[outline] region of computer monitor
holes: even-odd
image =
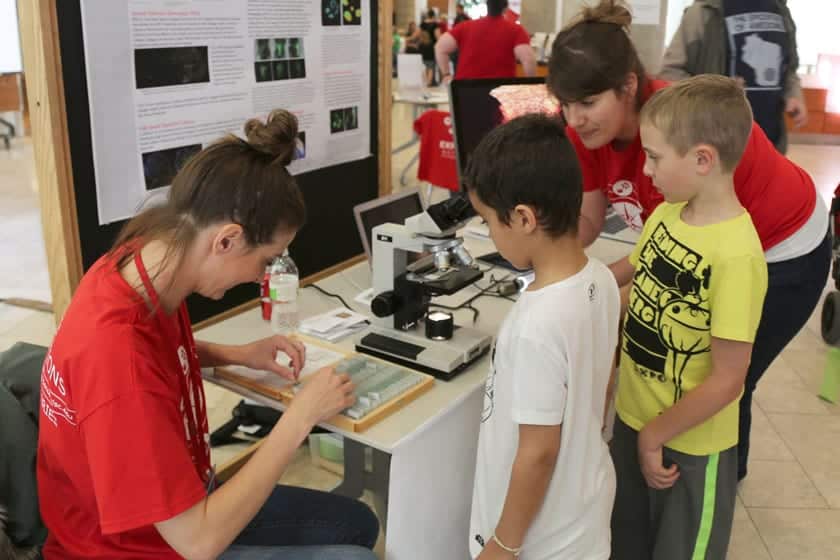
[[[463,174],[471,154],[484,136],[495,127],[523,114],[539,112],[549,114],[555,114],[562,118],[556,99],[548,92],[544,78],[537,77],[455,80],[450,83],[450,105],[452,117],[456,156],[459,180],[463,179]]]
[[[422,212],[424,208],[419,190],[415,189],[405,189],[393,194],[375,199],[355,206],[353,210],[355,219],[364,250],[369,261],[371,261],[372,243],[372,232],[373,228],[384,223],[391,223],[404,224],[406,219]]]

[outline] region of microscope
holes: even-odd
[[[407,218],[404,225],[387,223],[375,227],[372,232],[373,288],[375,296],[371,303],[371,310],[376,318],[355,344],[357,350],[416,370],[423,371],[443,380],[450,380],[490,350],[492,337],[472,328],[454,325],[450,314],[429,309],[432,296],[453,294],[484,276],[462,244],[463,239],[455,235],[475,214],[466,196],[462,194],[430,206],[422,213]]]

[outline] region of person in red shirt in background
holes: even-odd
[[[450,55],[457,50],[459,55],[454,79],[493,78],[514,77],[516,73],[516,64],[517,60],[521,63],[526,76],[534,76],[536,72],[536,60],[527,31],[521,25],[507,21],[501,15],[507,4],[507,0],[487,0],[488,16],[476,20],[464,21],[440,37],[435,47],[435,54],[444,84],[453,78],[450,69]]]
[[[597,6],[584,9],[578,17],[557,35],[552,48],[547,85],[560,102],[571,139],[580,159],[584,181],[582,213],[579,230],[583,243],[588,246],[600,235],[608,203],[632,228],[638,230],[664,198],[643,171],[645,159],[639,136],[639,112],[652,93],[669,83],[648,78],[628,34],[632,14],[616,0],[602,0]],[[735,190],[741,204],[750,212],[768,261],[768,287],[740,406],[739,445],[739,480],[747,473],[752,394],[762,374],[808,320],[819,300],[828,275],[831,253],[827,211],[808,174],[776,150],[755,122],[745,151],[734,175]],[[633,271],[626,257],[610,266],[621,287],[630,282]]]
[[[268,262],[284,251],[306,219],[302,194],[286,168],[293,158],[298,120],[288,111],[275,110],[264,123],[254,118],[245,125],[246,141],[233,136],[222,139],[193,156],[175,176],[166,204],[144,210],[125,225],[112,249],[86,272],[61,322],[43,367],[37,472],[41,514],[50,534],[43,550],[45,559],[121,558],[169,558],[241,560],[264,557],[375,560],[370,549],[378,538],[378,523],[371,510],[356,500],[299,488],[277,486],[277,481],[314,425],[351,405],[355,399],[350,378],[327,367],[313,374],[254,455],[234,476],[216,489],[210,461],[208,426],[200,368],[238,364],[295,380],[306,360],[303,344],[280,335],[237,346],[194,341],[185,300],[192,292],[217,300],[236,285],[259,281]],[[288,368],[274,360],[278,350],[292,358]]]

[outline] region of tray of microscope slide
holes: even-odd
[[[306,382],[310,374],[325,366],[334,366],[337,371],[347,373],[355,385],[356,403],[327,422],[346,431],[361,432],[390,414],[398,410],[433,387],[435,381],[432,376],[389,363],[370,356],[353,353],[345,353],[333,347],[323,346],[309,339],[302,338],[306,346],[306,366],[301,373],[299,383],[292,383],[271,372],[253,370],[239,366],[222,367],[215,370],[216,376],[282,402],[288,405]]]

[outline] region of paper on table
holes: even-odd
[[[323,348],[305,343],[306,353],[305,366],[301,372],[300,379],[324,367],[334,364],[342,359],[345,355]],[[274,389],[282,389],[294,383],[274,373],[262,370],[257,370],[237,365],[224,368],[238,375]],[[277,361],[284,366],[288,366],[290,362],[289,356],[282,352],[278,352]]]
[[[374,293],[373,288],[367,288],[359,293],[353,300],[369,308],[374,297]]]
[[[321,347],[310,344],[304,343],[306,350],[305,366],[301,372],[300,376],[301,378],[327,366],[332,365],[344,358],[343,354]],[[284,353],[278,351],[278,362],[282,365],[288,365],[291,359]]]
[[[318,333],[327,333],[332,330],[337,329],[345,329],[354,325],[365,322],[368,318],[364,315],[352,311],[343,307],[339,307],[328,312],[303,320],[301,324],[301,328],[308,331]]]
[[[308,330],[302,327],[300,329],[303,334],[307,334],[313,336],[332,342],[339,340],[349,335],[357,332],[367,327],[367,323],[358,323],[347,327],[342,327],[322,333]]]
[[[825,368],[823,381],[820,389],[819,396],[823,399],[835,404],[839,395],[840,397],[840,349],[836,348],[830,348],[827,355],[827,360]]]

